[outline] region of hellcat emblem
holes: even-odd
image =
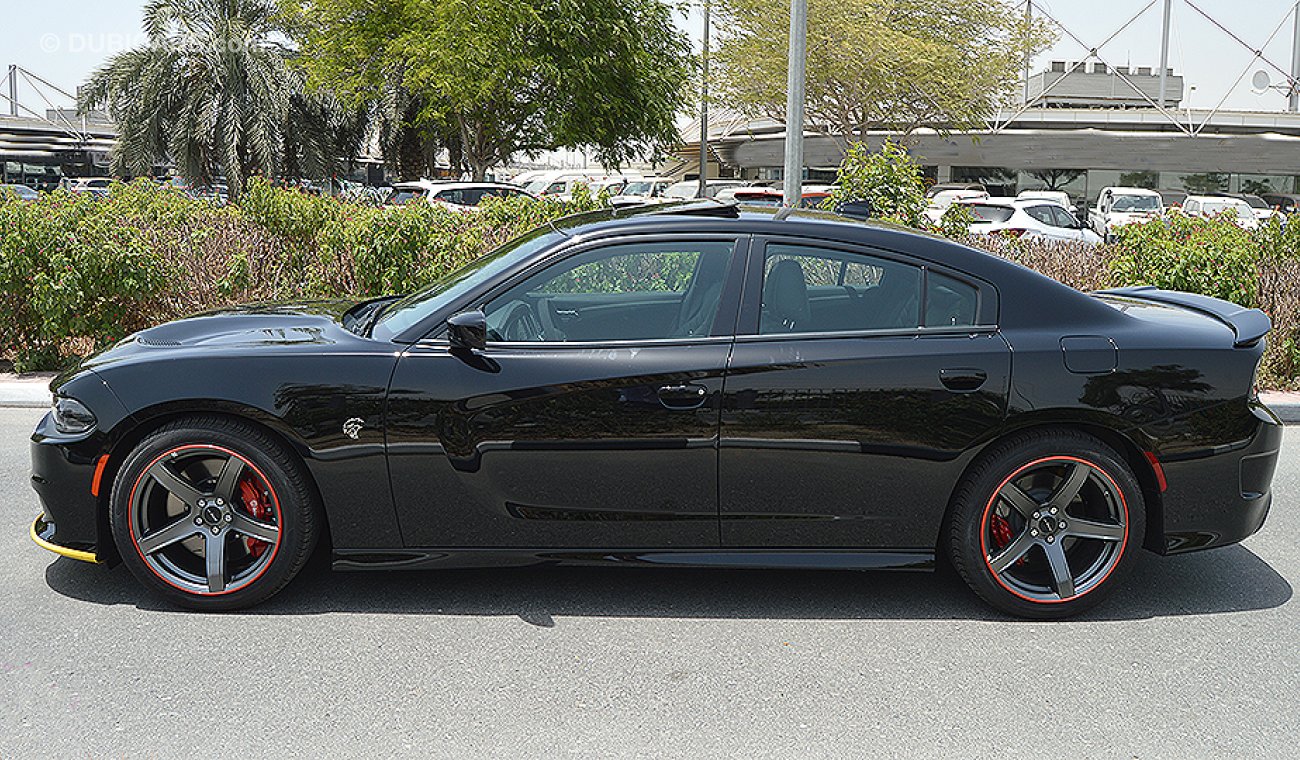
[[[343,432],[352,439],[358,439],[360,432],[364,425],[364,419],[355,417],[347,420],[343,426]]]

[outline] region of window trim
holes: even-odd
[[[729,311],[738,318],[743,278],[752,236],[742,233],[700,232],[696,233],[624,234],[583,240],[557,248],[501,279],[483,291],[473,294],[449,311],[448,316],[476,308],[482,309],[492,300],[537,274],[570,258],[598,249],[640,243],[658,244],[663,243],[730,242],[732,246],[731,259],[724,281],[711,335],[682,338],[658,338],[627,340],[575,341],[487,341],[487,349],[508,348],[544,348],[549,350],[559,347],[586,348],[685,345],[730,341],[734,339],[736,322],[734,318],[729,323],[725,316]],[[450,345],[446,335],[447,328],[445,317],[416,344],[426,347]]]
[[[900,252],[872,246],[818,238],[781,235],[754,235],[751,239],[743,298],[736,330],[736,340],[741,343],[768,340],[957,335],[997,332],[1000,328],[1000,303],[998,291],[993,284],[966,272]],[[761,301],[768,249],[770,245],[790,245],[881,259],[915,267],[921,270],[918,321],[923,323],[914,328],[892,328],[760,334]],[[931,327],[924,326],[929,274],[930,270],[971,286],[976,289],[976,325]]]

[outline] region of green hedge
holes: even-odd
[[[142,327],[208,309],[249,301],[276,301],[344,295],[356,298],[410,291],[534,227],[567,214],[595,208],[595,199],[580,196],[569,202],[492,199],[477,212],[463,213],[421,202],[397,208],[374,208],[274,187],[265,181],[253,180],[238,207],[219,207],[147,181],[115,185],[104,200],[58,192],[29,204],[0,198],[0,355],[11,359],[18,371],[59,368]]]
[[[56,193],[29,204],[0,198],[0,352],[21,371],[61,367],[134,331],[165,320],[236,303],[345,295],[356,298],[410,291],[537,225],[570,213],[596,208],[598,201],[584,194],[567,204],[524,199],[487,201],[479,212],[461,213],[422,203],[387,210],[312,196],[254,179],[237,207],[220,208],[146,181],[114,186],[105,199]],[[1250,234],[1225,221],[1173,216],[1164,221],[1124,228],[1115,244],[1094,247],[975,237],[963,241],[997,252],[1082,290],[1139,284],[1204,293],[1266,310],[1275,324],[1261,379],[1270,388],[1300,388],[1300,223],[1284,226],[1275,221]]]

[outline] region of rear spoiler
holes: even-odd
[[[1248,347],[1260,341],[1272,328],[1271,321],[1265,313],[1257,309],[1248,309],[1224,300],[1197,294],[1157,289],[1152,285],[1131,287],[1097,291],[1097,295],[1114,295],[1181,307],[1216,318],[1232,329],[1235,335],[1234,347]]]

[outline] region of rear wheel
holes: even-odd
[[[948,532],[949,552],[955,568],[977,594],[1001,611],[1032,618],[1058,618],[1077,614],[1097,604],[1111,591],[1129,567],[1143,538],[1145,512],[1140,486],[1120,455],[1094,437],[1072,431],[1032,433],[997,446],[964,479],[955,501]]]
[[[212,417],[171,422],[144,440],[130,453],[113,485],[110,514],[114,538],[125,564],[143,584],[176,604],[203,610],[235,609],[262,602],[280,590],[301,569],[317,540],[319,523],[315,496],[300,465],[282,446],[256,427],[237,420]]]

